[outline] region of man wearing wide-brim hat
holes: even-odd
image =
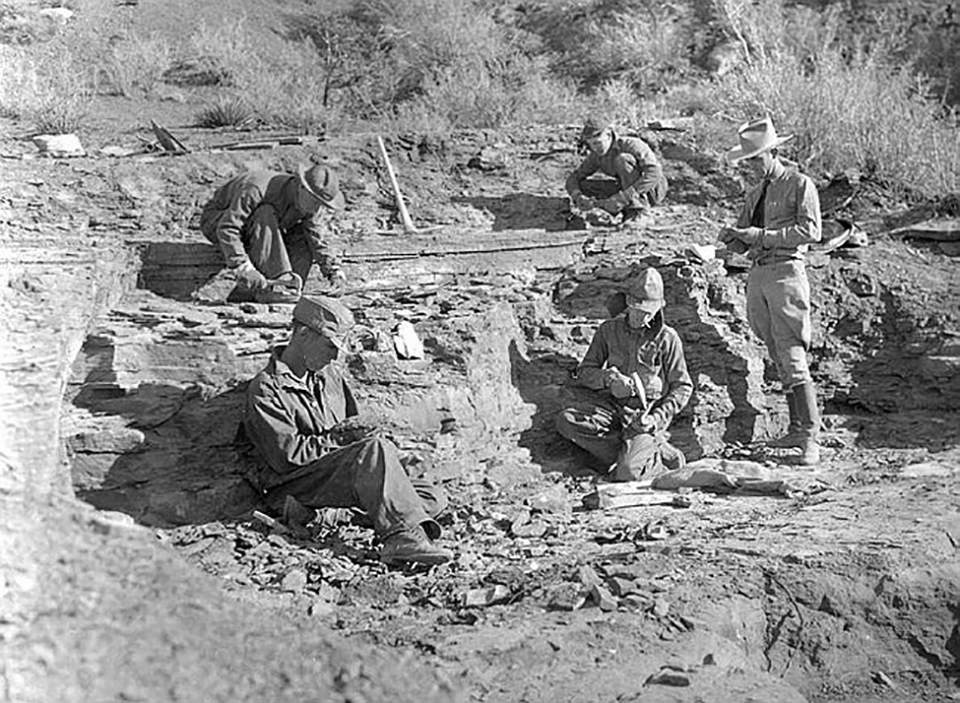
[[[668,187],[659,159],[648,144],[638,137],[619,135],[611,123],[601,117],[594,115],[586,119],[580,134],[580,141],[589,149],[586,158],[567,178],[565,187],[573,206],[581,211],[599,208],[620,219],[621,224],[637,220],[665,198]],[[599,178],[593,176],[598,172],[605,177]]]
[[[624,291],[625,309],[600,325],[575,373],[577,385],[592,392],[586,401],[561,411],[555,425],[559,433],[588,452],[599,461],[598,470],[614,480],[634,480],[653,477],[659,472],[681,468],[686,463],[683,454],[669,443],[668,427],[690,399],[693,386],[687,369],[681,340],[677,332],[664,322],[664,286],[661,274],[655,268],[645,268],[630,278]]]
[[[338,259],[329,250],[329,214],[344,209],[344,199],[336,173],[326,165],[318,164],[294,173],[265,170],[248,171],[231,179],[218,188],[201,213],[200,228],[205,237],[220,248],[229,272],[238,281],[233,299],[263,302],[295,302],[300,292],[298,286],[276,285],[279,281],[295,281],[302,285],[315,261],[322,274],[336,284],[344,277]]]
[[[435,519],[448,503],[442,489],[425,480],[410,479],[401,463],[397,447],[380,433],[353,424],[359,415],[355,398],[345,379],[339,357],[354,323],[352,312],[335,298],[303,296],[293,309],[293,331],[288,345],[276,348],[268,365],[248,385],[244,432],[265,461],[256,480],[268,509],[284,513],[292,500],[297,509],[354,508],[363,512],[383,544],[380,557],[387,564],[417,563],[436,564],[451,560],[451,553],[434,542],[442,532]]]
[[[808,367],[807,354],[811,340],[811,294],[805,268],[805,256],[810,244],[821,241],[822,231],[820,202],[816,187],[811,179],[779,156],[779,146],[792,138],[778,136],[769,117],[740,126],[739,144],[727,153],[728,162],[742,164],[758,184],[749,191],[734,227],[724,227],[719,240],[735,251],[746,254],[752,261],[747,284],[747,315],[750,326],[764,342],[777,369],[788,401],[790,424],[786,436],[774,442],[774,446],[799,448],[801,465],[815,465],[820,461],[819,433],[820,418],[815,387]]]

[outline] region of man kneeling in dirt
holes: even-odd
[[[442,530],[434,519],[446,506],[447,500],[441,489],[426,481],[410,480],[401,464],[397,447],[389,440],[351,421],[358,414],[355,400],[337,360],[354,320],[350,310],[332,298],[304,296],[295,306],[293,328],[289,345],[277,348],[266,368],[253,379],[248,388],[244,429],[268,465],[261,470],[260,481],[267,506],[280,512],[291,497],[307,508],[362,508],[382,542],[381,560],[388,564],[410,562],[437,564],[451,560],[451,553],[433,543]]]
[[[596,118],[589,118],[585,124],[579,137],[589,150],[587,157],[568,177],[565,186],[574,207],[583,212],[599,207],[615,218],[619,216],[621,224],[636,220],[665,199],[668,187],[660,162],[650,147],[639,137],[619,136],[610,125]],[[598,170],[609,178],[591,178]]]
[[[252,300],[263,303],[295,302],[313,263],[317,263],[324,276],[336,283],[343,278],[339,262],[328,251],[326,214],[343,209],[344,201],[335,172],[322,165],[316,165],[296,174],[264,170],[249,171],[233,178],[218,188],[201,213],[200,228],[205,237],[218,246],[237,285],[232,297],[238,300]]]
[[[683,454],[669,443],[667,429],[675,416],[689,402],[693,387],[686,365],[681,341],[676,331],[664,323],[663,279],[655,268],[646,268],[631,282],[625,294],[626,310],[601,324],[576,372],[578,384],[597,392],[594,402],[564,410],[557,418],[557,432],[595,456],[614,480],[635,480],[652,477],[666,469],[680,469],[686,464]]]

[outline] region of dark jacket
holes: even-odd
[[[604,371],[614,367],[627,376],[636,373],[642,381],[651,414],[658,415],[662,427],[666,427],[687,404],[692,394],[693,385],[687,369],[681,339],[674,329],[664,324],[662,309],[656,315],[648,327],[635,331],[627,325],[626,312],[602,323],[596,332],[586,353],[577,370],[578,382],[585,387],[600,391],[605,390]],[[624,400],[616,399],[611,395],[611,402],[621,405],[633,405],[634,398]]]
[[[220,248],[228,267],[236,267],[248,260],[242,240],[242,231],[250,215],[261,205],[271,206],[275,210],[281,231],[287,232],[298,226],[302,227],[314,259],[325,275],[339,265],[330,254],[326,240],[328,234],[323,208],[312,216],[301,211],[298,206],[297,197],[299,179],[298,175],[266,170],[255,170],[238,175],[218,188],[209,202],[205,205],[201,216],[200,227],[203,234]]]
[[[337,364],[330,364],[317,373],[307,373],[304,379],[298,378],[280,358],[284,348],[275,349],[269,364],[249,383],[244,424],[246,435],[269,465],[270,470],[261,477],[262,488],[267,488],[299,476],[309,470],[310,464],[340,446],[329,432],[339,423],[357,414],[356,401]]]

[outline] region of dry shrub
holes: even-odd
[[[819,50],[816,55],[799,56],[786,52],[768,54],[736,76],[726,78],[717,91],[717,103],[726,105],[732,117],[744,120],[766,114],[772,115],[780,130],[797,134],[795,148],[801,161],[814,170],[830,174],[850,169],[902,191],[931,196],[960,189],[960,131],[943,118],[941,108],[931,99],[925,83],[909,66],[894,63],[879,43],[870,49],[831,48]]]
[[[0,113],[32,123],[39,134],[65,134],[74,132],[81,126],[89,111],[92,98],[90,70],[83,64],[76,61],[71,53],[54,48],[28,54],[19,48],[0,47]]]
[[[222,95],[215,98],[213,102],[200,111],[196,117],[196,126],[209,128],[228,127],[240,127],[248,125],[256,120],[256,115],[244,99],[233,95]]]
[[[466,128],[496,128],[520,124],[557,121],[576,109],[577,99],[573,88],[547,77],[543,65],[518,55],[502,61],[463,64],[434,72],[423,88],[422,94],[400,105],[397,110],[397,119],[402,128],[415,129],[426,124],[432,132],[441,131],[444,125],[447,129]]]
[[[164,75],[170,67],[172,59],[172,50],[168,41],[156,34],[144,36],[134,34],[113,44],[109,49],[104,68],[110,85],[116,94],[129,97],[139,93],[151,94],[162,81]]]

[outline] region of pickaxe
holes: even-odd
[[[403,229],[406,234],[412,234],[421,233],[439,228],[439,226],[430,227],[422,229],[417,229],[414,225],[407,208],[399,186],[397,178],[389,158],[383,139],[378,134],[377,139],[380,151],[391,182],[392,188],[399,212]]]

